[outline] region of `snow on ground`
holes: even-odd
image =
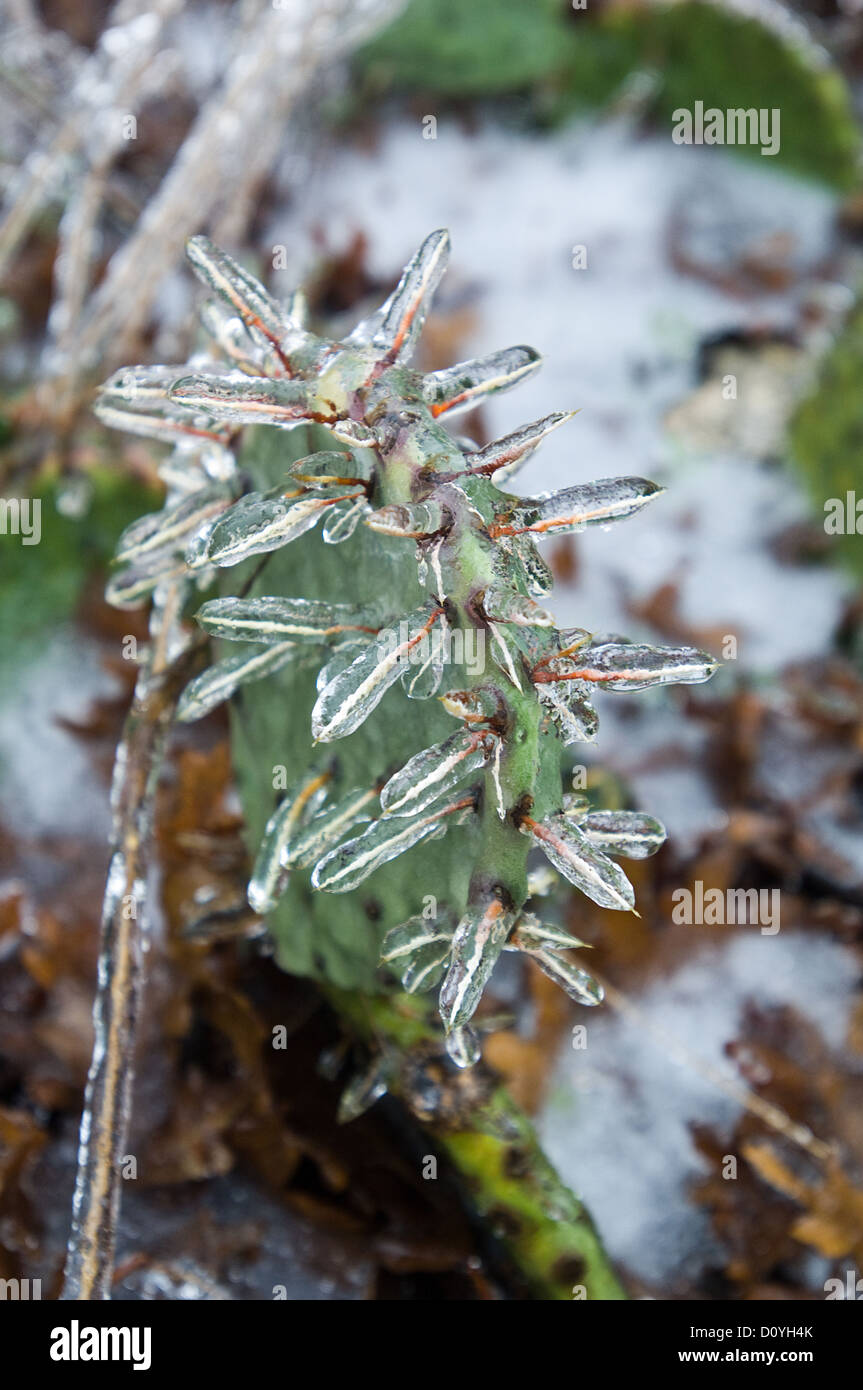
[[[692,1068],[675,1061],[648,1030],[659,1029],[684,1045],[690,1054],[740,1081],[723,1053],[724,1044],[738,1036],[743,1007],[747,999],[766,1006],[791,1005],[817,1026],[829,1046],[838,1050],[844,1043],[859,970],[850,951],[824,938],[795,931],[772,936],[741,934],[689,961],[670,978],[653,984],[637,1000],[647,1026],[620,1016],[606,1006],[592,1014],[579,1011],[578,1022],[587,1024],[587,1048],[562,1050],[540,1126],[541,1138],[562,1176],[587,1203],[610,1254],[635,1276],[673,1292],[712,1264],[724,1264],[706,1217],[688,1198],[689,1188],[707,1173],[691,1139],[690,1125],[698,1121],[729,1135],[741,1107]]]
[[[548,440],[516,480],[524,494],[615,474],[644,474],[670,487],[665,497],[609,535],[597,529],[577,539],[582,574],[577,587],[557,589],[554,609],[563,622],[639,636],[622,600],[643,598],[663,581],[680,580],[682,617],[693,623],[722,624],[739,637],[739,666],[760,672],[827,648],[847,583],[835,570],[778,565],[764,541],[808,510],[791,471],[736,457],[698,457],[667,438],[662,418],[695,384],[695,351],[703,337],[746,326],[789,328],[798,299],[830,246],[834,199],[824,191],[712,148],[683,149],[659,137],[638,140],[627,125],[576,124],[551,136],[514,132],[489,124],[472,133],[441,119],[436,140],[423,140],[421,122],[401,118],[385,126],[372,149],[339,145],[322,160],[300,205],[309,212],[279,213],[269,228],[273,243],[289,248],[284,290],[308,273],[320,252],[312,233],[323,227],[330,250],[344,249],[357,229],[368,237],[370,270],[389,278],[432,228],[449,226],[453,243],[453,263],[438,297],[442,309],[469,302],[475,311],[476,329],[464,346],[465,356],[528,341],[546,355],[539,375],[486,407],[489,427],[496,434],[560,408],[580,408],[578,417]],[[668,254],[669,228],[685,216],[688,248],[704,263],[718,266],[757,243],[790,236],[789,262],[800,278],[789,292],[740,300],[674,270]],[[573,270],[573,247],[586,247],[587,269]]]

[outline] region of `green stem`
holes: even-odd
[[[482,1065],[463,1073],[447,1069],[440,1050],[440,1035],[426,1019],[424,1004],[407,996],[372,996],[323,985],[325,995],[356,1037],[392,1056],[391,1092],[403,1101],[436,1146],[448,1158],[473,1209],[492,1235],[498,1239],[534,1298],[553,1300],[621,1300],[627,1298],[586,1210],[565,1185],[545,1155],[532,1124],[500,1082]]]

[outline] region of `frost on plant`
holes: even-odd
[[[452,415],[524,379],[539,367],[538,353],[522,345],[425,375],[408,365],[449,254],[448,235],[440,230],[427,238],[387,302],[339,343],[318,337],[304,326],[301,301],[278,302],[247,272],[202,236],[189,243],[189,261],[214,296],[203,313],[219,359],[120,371],[104,387],[96,410],[107,423],[175,445],[161,469],[169,490],[164,511],[136,522],[121,539],[110,593],[114,603],[135,603],[181,573],[191,592],[212,582],[215,572],[269,554],[319,526],[323,545],[337,545],[363,524],[390,543],[415,547],[424,601],[410,613],[390,612],[385,591],[373,605],[325,602],[313,594],[224,597],[204,603],[196,616],[204,631],[238,647],[194,679],[181,700],[179,718],[196,720],[241,687],[291,663],[312,663],[319,673],[308,733],[321,757],[284,796],[268,823],[249,886],[249,902],[260,914],[273,910],[292,873],[310,873],[315,890],[335,894],[353,891],[384,864],[421,843],[476,827],[467,905],[441,904],[434,922],[419,915],[388,932],[381,962],[412,993],[439,987],[439,1007],[453,1060],[467,1066],[479,1055],[470,1020],[501,951],[523,951],[579,1004],[598,1004],[602,990],[565,953],[583,944],[529,912],[528,854],[537,848],[561,876],[602,907],[634,912],[634,892],[617,858],[641,858],[658,850],[665,834],[658,822],[640,813],[595,811],[561,786],[566,747],[596,736],[593,694],[707,680],[716,667],[713,658],[692,648],[643,646],[558,628],[547,604],[553,581],[535,541],[625,519],[649,505],[662,490],[638,476],[606,479],[531,498],[504,491],[505,483],[568,413],[551,414],[475,451],[445,429]],[[335,791],[331,748],[363,725],[397,681],[406,700],[440,700],[455,722],[449,737],[417,750],[403,766],[370,767],[366,785]],[[259,423],[280,430],[313,423],[328,428],[334,446],[287,465],[282,484],[264,492],[244,492],[234,455],[242,426]],[[458,643],[484,660],[454,665],[448,655]]]

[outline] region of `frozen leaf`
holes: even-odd
[[[97,401],[114,406],[131,405],[142,411],[149,409],[159,409],[166,402],[170,388],[182,376],[188,374],[188,365],[157,365],[125,367],[117,371],[100,387]]]
[[[498,543],[501,555],[505,556],[514,573],[521,581],[528,592],[536,597],[544,597],[551,593],[554,587],[554,577],[549,566],[540,554],[535,544],[528,535],[515,535],[511,537],[501,539]]]
[[[356,887],[378,868],[423,841],[442,836],[448,827],[444,817],[469,806],[470,802],[466,800],[436,809],[418,818],[410,820],[400,817],[386,817],[373,822],[362,834],[340,845],[324,857],[316,866],[312,876],[313,887],[332,892],[346,892]]]
[[[601,480],[572,487],[552,494],[520,499],[505,512],[499,514],[498,520],[489,529],[490,536],[497,537],[529,533],[537,535],[563,534],[581,531],[590,525],[603,525],[632,515],[665,490],[648,480],[632,477],[622,477]]]
[[[718,662],[708,654],[689,647],[658,647],[616,642],[608,642],[583,647],[569,655],[563,655],[543,660],[534,670],[532,678],[536,683],[575,680],[600,684],[609,689],[624,692],[635,691],[658,685],[702,682],[710,678],[718,667]]]
[[[265,363],[269,357],[275,366],[276,360],[269,347],[264,349],[259,340],[253,338],[240,316],[214,301],[206,301],[199,310],[201,322],[220,350],[237,368],[251,375],[261,375]]]
[[[106,600],[111,606],[122,609],[139,607],[161,583],[180,578],[185,574],[185,566],[177,561],[177,557],[165,552],[154,552],[144,564],[122,566],[113,572],[106,585],[105,594]]]
[[[441,743],[423,750],[412,757],[384,786],[380,794],[381,806],[386,814],[402,816],[420,812],[486,765],[493,750],[493,736],[478,734],[470,730],[460,730]]]
[[[196,615],[198,623],[208,634],[228,640],[279,643],[287,639],[321,642],[350,630],[372,634],[378,629],[368,623],[368,614],[358,607],[315,600],[264,596],[250,599],[226,598],[213,600],[204,604]]]
[[[462,1070],[473,1066],[480,1060],[481,1054],[480,1042],[477,1033],[468,1025],[453,1028],[447,1035],[445,1042],[447,1053],[453,1063]]]
[[[519,919],[517,927],[508,944],[508,949],[527,951],[544,950],[552,951],[582,948],[586,947],[586,943],[557,926],[544,923],[531,913],[523,913]]]
[[[370,820],[376,808],[378,789],[374,788],[354,788],[334,804],[319,812],[310,823],[297,831],[292,839],[284,843],[281,854],[281,864],[287,868],[308,868],[339,843],[343,836],[357,825]]]
[[[289,465],[287,469],[288,476],[300,476],[305,480],[311,478],[321,483],[342,479],[347,476],[358,477],[357,461],[353,454],[343,451],[327,450],[317,452],[302,458]]]
[[[286,886],[288,871],[282,866],[282,853],[299,828],[305,825],[319,809],[326,796],[330,776],[329,772],[320,772],[306,778],[286,794],[268,821],[248,885],[248,902],[255,912],[263,916],[274,909]]]
[[[598,906],[619,910],[634,911],[634,893],[631,885],[619,867],[598,850],[578,827],[561,814],[556,814],[539,823],[528,817],[523,818],[520,829],[533,837],[555,868]]]
[[[319,695],[312,712],[312,731],[315,740],[328,741],[348,735],[361,725],[402,672],[413,650],[431,631],[442,611],[425,606],[400,622],[398,631],[384,630],[364,648],[349,667],[335,676]]]
[[[526,425],[470,454],[468,472],[493,476],[498,485],[516,472],[548,434],[562,424],[574,417],[575,411],[554,413]]]
[[[386,935],[382,944],[381,959],[382,964],[391,964],[399,968],[417,951],[436,944],[445,943],[448,948],[452,940],[454,925],[447,915],[442,925],[436,918],[427,919],[419,914],[389,931]]]
[[[495,718],[501,710],[501,697],[493,687],[478,686],[464,691],[450,691],[439,698],[446,711],[455,717],[471,723],[487,722]]]
[[[371,512],[364,523],[372,530],[392,537],[421,539],[436,534],[448,523],[448,516],[441,504],[435,500],[402,505],[388,505]]]
[[[250,329],[261,335],[265,342],[276,346],[291,324],[280,305],[264,288],[259,281],[205,236],[199,235],[187,241],[186,254],[195,272],[205,285],[219,295]]]
[[[222,567],[233,566],[255,555],[268,553],[294,540],[314,526],[323,514],[337,499],[309,491],[269,497],[259,493],[249,493],[227,511],[209,532],[203,558],[206,562]]]
[[[534,349],[524,346],[516,346],[425,375],[422,386],[423,395],[434,416],[453,414],[472,407],[479,401],[492,394],[509,389],[537,370],[541,364],[541,357]]]
[[[524,626],[547,628],[552,628],[556,625],[554,617],[530,598],[519,593],[513,589],[500,586],[493,586],[486,590],[482,600],[483,608],[488,617],[501,622]]]
[[[179,438],[190,437],[219,440],[223,437],[216,428],[209,430],[195,423],[182,411],[174,410],[169,401],[160,409],[150,407],[141,411],[130,405],[118,405],[98,398],[93,407],[94,412],[105,426],[173,445]]]
[[[116,552],[118,562],[136,562],[156,551],[184,551],[191,537],[206,523],[221,514],[231,501],[230,493],[222,486],[204,486],[174,505],[155,513],[149,514],[132,523],[121,535]]]
[[[300,650],[294,642],[285,642],[275,646],[269,646],[250,654],[244,651],[218,662],[191,681],[184,691],[178,704],[177,719],[183,722],[192,722],[204,716],[221,703],[232,696],[238,687],[248,682],[260,679],[278,670],[297,657]]]
[[[581,828],[593,844],[607,854],[634,859],[643,859],[657,852],[665,841],[666,833],[660,822],[645,814],[629,811],[594,811],[587,814],[580,823]]]
[[[445,230],[438,230],[429,235],[404,271],[398,285],[393,293],[375,314],[359,324],[347,338],[347,343],[375,348],[390,362],[406,361],[414,350],[429,310],[432,297],[446,268],[450,248],[449,233]]]
[[[589,974],[555,952],[550,950],[535,950],[531,949],[527,952],[553,982],[561,987],[574,1002],[590,1007],[601,1004],[604,997],[602,986]]]
[[[327,422],[331,417],[322,415],[315,402],[309,385],[303,381],[248,376],[238,371],[224,375],[201,373],[181,377],[171,388],[170,399],[173,403],[226,422],[232,427],[248,424],[289,425],[312,420]]]
[[[499,898],[494,897],[469,908],[457,926],[453,939],[450,965],[440,993],[439,1005],[441,1017],[448,1031],[467,1023],[474,1013],[491,972],[515,922],[517,914],[503,905]]]
[[[524,687],[518,673],[521,666],[521,654],[515,645],[511,645],[507,636],[496,623],[489,620],[488,629],[491,638],[490,645],[492,657],[498,668],[506,674],[516,688],[520,690]]]
[[[402,965],[400,977],[403,989],[409,994],[425,992],[439,983],[444,971],[450,952],[452,938],[451,934],[417,948]]]

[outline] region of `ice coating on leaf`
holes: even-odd
[[[154,364],[145,366],[124,367],[112,374],[100,387],[97,401],[116,406],[131,405],[142,411],[149,409],[158,410],[165,404],[171,386],[181,377],[188,374],[188,366],[184,364],[172,365]]]
[[[484,357],[459,363],[443,370],[427,374],[423,379],[422,388],[424,398],[434,416],[450,414],[473,407],[477,401],[489,395],[509,389],[537,370],[541,364],[540,354],[530,347],[520,345],[491,353]]]
[[[505,630],[500,628],[496,623],[489,620],[488,625],[488,631],[490,635],[490,648],[492,657],[496,665],[508,678],[517,689],[521,690],[523,686],[519,673],[521,662],[520,653],[516,647],[511,646]]]
[[[124,609],[137,607],[150,596],[161,583],[182,577],[184,570],[183,564],[170,551],[157,551],[147,557],[146,561],[139,564],[121,566],[111,576],[105,588],[106,601],[113,607]]]
[[[471,451],[468,472],[493,476],[497,484],[514,475],[528,459],[546,436],[561,425],[574,417],[575,411],[553,413],[539,420],[529,423],[477,450]]]
[[[195,272],[204,284],[220,296],[251,330],[257,331],[267,343],[277,344],[291,324],[278,302],[265,290],[258,280],[205,236],[199,235],[187,241],[186,254]]]
[[[568,747],[578,742],[594,742],[600,723],[597,712],[585,695],[571,686],[561,683],[538,685],[538,690],[541,701],[550,714],[564,745]]]
[[[352,453],[334,450],[324,450],[308,455],[290,464],[286,471],[289,476],[311,477],[320,480],[350,476],[359,476],[358,461]]]
[[[506,907],[498,897],[469,907],[457,926],[453,939],[450,965],[440,993],[439,1003],[440,1015],[448,1031],[467,1023],[475,1011],[484,988],[517,917],[517,913]]]
[[[616,642],[606,642],[582,647],[571,655],[554,658],[540,664],[533,672],[534,682],[576,680],[600,684],[608,689],[623,692],[635,691],[658,685],[702,682],[711,678],[719,663],[708,654],[690,647],[662,647]]]
[[[388,1090],[389,1067],[384,1057],[378,1057],[365,1069],[354,1076],[341,1095],[337,1112],[338,1123],[346,1123],[357,1118],[370,1109]]]
[[[385,629],[364,648],[348,668],[337,674],[320,693],[312,712],[312,731],[315,740],[328,741],[348,735],[361,725],[401,674],[412,650],[432,628],[441,611],[424,606],[400,622],[397,631]]]
[[[322,530],[322,538],[326,544],[340,544],[350,539],[360,522],[369,510],[369,505],[364,495],[353,501],[335,502],[326,513]]]
[[[208,430],[181,411],[173,409],[169,401],[159,409],[149,406],[144,410],[139,410],[130,405],[119,405],[98,398],[93,407],[94,412],[105,426],[158,441],[171,444],[184,437],[220,440],[222,437],[215,428]]]
[[[249,424],[289,425],[314,420],[329,420],[317,409],[308,385],[302,381],[248,376],[239,372],[222,375],[201,373],[182,376],[171,388],[170,399],[173,403],[205,414],[234,426]]]
[[[293,495],[274,497],[258,493],[247,494],[224,514],[209,532],[203,555],[204,561],[222,567],[230,567],[258,554],[268,553],[296,539],[314,526],[335,499],[312,492],[300,492]]]
[[[251,375],[260,375],[265,362],[270,358],[275,366],[275,359],[269,348],[263,348],[259,339],[253,337],[240,316],[218,301],[205,301],[198,313],[204,328],[227,358],[238,368]]]
[[[330,776],[328,772],[320,772],[307,777],[286,794],[268,821],[248,885],[247,895],[250,907],[262,916],[274,909],[285,888],[287,881],[287,871],[282,864],[282,853],[299,828],[309,821],[320,807],[326,796]]]
[[[442,922],[435,918],[427,918],[418,914],[388,932],[384,938],[380,958],[382,963],[396,965],[407,960],[417,951],[430,945],[442,942],[448,946],[451,942],[455,924],[450,918],[449,914],[445,914]]]
[[[444,619],[435,624],[429,637],[418,649],[421,660],[412,660],[402,672],[401,685],[409,699],[422,700],[434,697],[437,693],[443,679],[446,661],[446,652],[444,641],[446,625]]]
[[[416,819],[397,817],[385,817],[373,822],[362,834],[340,845],[324,857],[316,866],[312,876],[312,886],[330,892],[344,892],[354,889],[379,867],[425,840],[438,837],[446,833],[447,823],[441,818],[451,810],[444,806]]]
[[[387,535],[404,538],[421,538],[430,536],[441,530],[447,520],[447,515],[442,505],[436,501],[431,501],[400,505],[388,505],[371,512],[364,523],[372,530]]]
[[[375,313],[356,327],[346,340],[349,345],[369,346],[378,349],[382,357],[391,362],[407,361],[414,350],[429,310],[432,297],[446,269],[450,248],[449,233],[443,229],[430,233],[405,269],[394,292]]]
[[[524,912],[519,919],[517,927],[508,944],[508,949],[525,951],[546,950],[564,950],[584,948],[587,944],[556,925],[544,923],[533,914]]]
[[[498,585],[489,587],[485,592],[482,602],[483,608],[488,617],[501,622],[522,626],[553,628],[556,620],[549,612],[538,605],[534,600],[519,593],[511,588]]]
[[[199,486],[195,492],[161,511],[143,516],[126,528],[119,540],[115,554],[117,562],[137,562],[153,552],[160,550],[176,551],[185,549],[191,536],[210,520],[220,515],[230,503],[231,496],[224,486]]]
[[[489,530],[492,537],[527,532],[537,535],[576,533],[591,525],[601,525],[631,516],[665,490],[644,478],[618,477],[574,486],[552,494],[520,499],[506,512],[500,514],[498,520]]]
[[[604,996],[603,988],[592,976],[552,950],[531,950],[527,952],[549,978],[564,990],[573,1001],[587,1007],[592,1007],[602,1003]]]
[[[480,1042],[477,1033],[468,1025],[453,1028],[446,1036],[445,1043],[447,1053],[453,1063],[462,1070],[473,1066],[480,1060],[481,1054]]]
[[[308,599],[273,596],[262,596],[248,599],[230,597],[207,601],[196,614],[197,623],[209,634],[228,640],[278,643],[288,639],[322,642],[349,629],[361,628],[370,635],[376,631],[376,625],[370,624],[368,611],[355,606]]]
[[[377,788],[354,788],[332,805],[320,811],[308,825],[304,825],[281,849],[281,865],[286,868],[309,868],[339,843],[343,836],[357,825],[370,820],[375,813],[378,796]]]
[[[455,717],[472,723],[485,722],[494,719],[499,712],[501,703],[499,694],[490,686],[479,686],[466,690],[450,691],[439,697],[446,711]]]
[[[591,811],[580,821],[580,827],[592,844],[607,854],[639,860],[655,854],[665,841],[666,835],[665,829],[659,821],[642,813],[630,811]]]
[[[597,905],[618,910],[634,911],[634,890],[621,869],[592,844],[578,826],[561,814],[555,814],[538,823],[526,817],[520,828],[533,837],[556,869]]]
[[[492,751],[493,739],[491,735],[481,736],[468,729],[457,732],[442,742],[425,749],[413,756],[384,786],[380,794],[381,806],[386,814],[402,816],[420,812],[486,765]]]
[[[502,537],[498,542],[501,554],[506,557],[516,576],[520,578],[531,595],[540,598],[545,597],[551,593],[554,587],[554,578],[550,567],[541,555],[529,535],[516,535],[509,537]]]
[[[277,671],[297,657],[299,649],[294,642],[285,642],[275,646],[268,646],[251,654],[244,651],[220,661],[193,679],[183,692],[177,708],[177,719],[183,722],[192,722],[202,717],[231,696],[241,685],[264,677]]]

